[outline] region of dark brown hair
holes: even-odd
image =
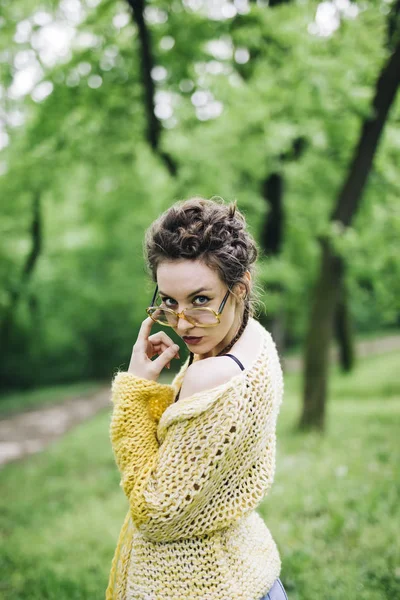
[[[259,254],[256,242],[247,229],[246,219],[237,207],[237,202],[226,204],[217,197],[216,201],[196,196],[185,200],[177,201],[157,218],[145,232],[144,251],[147,268],[154,282],[158,281],[156,275],[159,264],[165,260],[183,259],[200,260],[219,275],[220,279],[229,287],[240,304],[240,299],[233,291],[233,287],[239,282],[244,284],[247,291],[244,303],[252,317],[255,313],[255,307],[260,302],[253,279],[255,275],[255,262]],[[246,270],[251,273],[252,279],[250,286],[245,274]]]

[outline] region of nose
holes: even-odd
[[[185,335],[190,334],[190,332],[194,327],[190,322],[183,318],[179,318],[178,321],[176,328],[179,335],[182,337]]]

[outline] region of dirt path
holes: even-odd
[[[76,425],[93,416],[100,410],[109,406],[111,411],[109,387],[104,388],[93,394],[67,400],[52,406],[41,407],[6,418],[0,420],[0,468],[7,463],[24,457],[42,450],[49,444],[61,436]]]
[[[78,424],[90,418],[106,407],[111,411],[110,396],[110,386],[106,387],[92,394],[70,399],[53,406],[42,407],[5,418],[0,419],[0,468],[6,464],[40,451]],[[356,352],[358,357],[373,354],[379,354],[400,349],[400,335],[391,335],[379,339],[362,341],[356,344]],[[301,368],[302,362],[302,357],[288,357],[283,359],[283,368],[287,371],[295,371]],[[336,360],[337,354],[336,349],[332,347],[331,360]]]
[[[356,342],[356,357],[359,358],[370,355],[376,355],[397,350],[400,350],[400,335],[390,335],[372,340],[365,340]],[[287,357],[283,359],[284,368],[290,371],[295,371],[301,368],[303,361],[303,356],[297,356],[295,357]],[[336,361],[338,356],[337,346],[331,347],[331,361]]]

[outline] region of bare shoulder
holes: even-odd
[[[203,392],[226,383],[240,371],[237,365],[231,359],[222,357],[211,357],[194,362],[186,371],[181,388],[180,399],[190,396],[196,393]]]

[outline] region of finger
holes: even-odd
[[[168,348],[156,359],[153,362],[154,367],[156,368],[158,373],[160,373],[164,367],[168,364],[175,355],[179,347],[178,346],[174,344],[174,345]]]
[[[162,341],[161,341],[158,343],[154,344],[154,341],[152,344],[153,347],[156,352],[156,353],[160,354],[168,348],[172,346],[174,344],[166,344]]]
[[[156,354],[161,354],[164,350],[168,348],[169,346],[162,342],[156,343],[149,338],[149,342],[151,342],[149,345],[149,349],[150,347],[153,351],[153,355]]]
[[[154,334],[150,335],[148,339],[156,350],[159,351],[160,347],[163,352],[167,347],[171,346],[175,343],[165,332],[161,331]],[[179,349],[175,357],[180,358]]]
[[[156,333],[151,335],[148,339],[154,344],[159,344],[157,343],[163,342],[166,346],[170,346],[174,344],[174,342],[164,331],[160,331]]]
[[[169,336],[163,332],[158,332],[148,337],[150,344],[154,351],[153,355],[157,353],[159,354],[169,347],[175,344]],[[180,358],[179,349],[176,354],[176,358]]]
[[[148,345],[148,340],[151,329],[154,322],[149,316],[148,318],[144,319],[140,327],[138,334],[137,340],[135,344],[136,348],[141,351],[146,352]]]

